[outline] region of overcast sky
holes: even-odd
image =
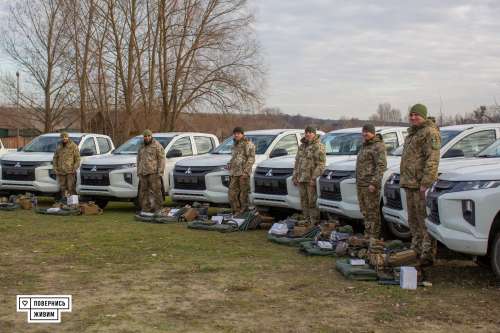
[[[366,118],[374,111],[380,102],[389,102],[396,107],[406,111],[409,105],[419,102],[427,104],[431,113],[439,113],[441,95],[445,114],[463,113],[483,104],[493,104],[496,97],[500,103],[500,1],[421,0],[417,1],[395,0],[391,1],[319,0],[298,1],[256,0],[257,31],[268,66],[268,88],[266,96],[266,105],[279,107],[287,113],[299,113],[316,116],[337,118],[343,115]]]
[[[427,104],[431,113],[439,113],[441,97],[444,113],[448,115],[470,111],[480,105],[494,104],[496,98],[500,103],[500,1],[422,0],[417,1],[397,0],[358,1],[354,0],[248,0],[255,11],[257,35],[263,50],[264,60],[268,69],[266,99],[267,106],[280,108],[287,113],[333,118],[344,116],[366,118],[375,111],[378,103],[387,102],[404,111],[412,104],[419,102]],[[0,54],[0,70],[9,69],[6,58]],[[8,0],[0,0],[0,7],[6,4]]]

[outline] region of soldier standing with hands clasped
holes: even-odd
[[[376,239],[380,238],[380,230],[381,226],[379,206],[382,177],[387,167],[386,156],[386,148],[380,135],[376,134],[375,127],[371,124],[365,124],[362,129],[363,144],[357,156],[356,167],[356,177],[357,195],[360,208],[364,218],[365,230],[364,234],[365,238]]]
[[[412,237],[412,247],[417,253],[421,267],[432,265],[434,258],[436,243],[428,233],[425,224],[426,213],[425,198],[426,192],[434,181],[437,179],[440,154],[441,141],[439,130],[433,122],[427,118],[427,108],[421,104],[416,104],[410,109],[409,120],[411,125],[408,131],[408,135],[405,140],[403,152],[400,167],[400,186],[405,189],[407,203],[408,217],[408,221]]]
[[[324,145],[320,142],[320,138],[314,127],[307,126],[296,156],[293,177],[293,181],[294,185],[299,187],[300,196],[302,211],[305,219],[316,225],[319,221],[320,213],[316,206],[317,193],[316,188],[316,178],[322,174],[325,168],[326,160],[326,154]]]
[[[137,159],[137,173],[140,181],[139,186],[139,202],[142,211],[154,213],[158,212],[161,208],[164,200],[161,180],[164,173],[165,165],[165,153],[164,149],[160,143],[153,139],[151,130],[145,130],[143,133],[143,143],[138,152]]]
[[[61,141],[58,145],[53,158],[53,168],[57,178],[60,188],[61,197],[65,197],[76,194],[75,188],[76,182],[75,174],[80,165],[80,155],[78,147],[69,137],[68,133],[62,132],[60,135]]]
[[[233,215],[238,215],[246,211],[249,205],[250,179],[254,162],[255,162],[255,145],[250,140],[245,137],[243,127],[236,127],[233,131],[233,137],[234,143],[232,151],[232,157],[227,167],[230,173],[230,181],[228,195]]]

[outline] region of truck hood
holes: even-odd
[[[187,158],[177,162],[176,165],[188,167],[197,166],[206,166],[211,167],[227,165],[231,158],[231,154],[206,154],[206,155]]]
[[[86,158],[83,164],[102,165],[114,165],[131,164],[136,163],[137,157],[135,154],[131,155],[125,154],[121,155],[117,154],[111,154],[109,155],[93,156]]]
[[[454,169],[450,169],[446,172],[442,173],[439,178],[444,180],[453,181],[463,181],[494,180],[500,180],[500,170],[498,167],[498,163],[500,163],[500,158],[480,158],[478,159],[483,160],[483,164],[476,164],[465,166],[458,168]]]
[[[45,152],[12,152],[4,155],[2,155],[2,160],[13,161],[36,162],[52,162],[54,154],[55,153]]]
[[[296,156],[294,154],[290,156],[286,156],[269,159],[264,161],[258,165],[259,167],[274,168],[294,168],[295,160]],[[341,161],[356,161],[356,155],[338,155],[340,156],[326,155],[326,165],[330,165],[333,163],[337,163]]]
[[[438,170],[439,174],[444,173],[451,172],[455,170],[465,168],[471,166],[481,166],[498,163],[500,160],[500,158],[478,158],[474,157],[468,158],[462,158],[453,158],[441,159]],[[389,169],[394,173],[400,173],[400,165],[398,164]]]
[[[352,159],[344,160],[329,164],[326,169],[329,170],[352,171],[356,171],[356,164],[357,158]],[[400,157],[388,156],[387,159],[387,168],[389,169],[399,165],[400,161]]]
[[[224,166],[228,164],[231,159],[231,154],[205,154],[205,155],[186,158],[177,162],[176,165],[186,167],[195,167],[202,166],[209,167]],[[266,155],[255,155],[255,162],[254,166],[266,158]]]

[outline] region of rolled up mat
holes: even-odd
[[[280,244],[291,246],[298,247],[302,242],[313,241],[316,236],[321,232],[321,228],[318,226],[316,226],[300,237],[296,237],[280,236],[268,233],[267,238],[271,241]]]
[[[4,203],[0,204],[0,210],[3,211],[13,211],[20,208],[20,205],[15,203]]]
[[[81,212],[79,208],[73,208],[69,209],[67,208],[63,208],[56,212],[52,212],[48,210],[51,208],[37,208],[36,207],[35,212],[39,214],[49,215],[60,216],[74,216],[81,215]]]
[[[371,269],[368,264],[358,266],[354,266],[349,263],[349,259],[340,259],[336,261],[336,268],[342,275],[348,279],[360,281],[375,281],[378,279],[376,270]]]
[[[234,232],[239,230],[239,229],[236,223],[227,224],[227,223],[223,224],[207,223],[207,221],[197,220],[192,221],[187,223],[187,227],[190,229],[203,230],[209,231],[230,232]]]
[[[300,243],[300,251],[304,253],[304,254],[316,256],[334,256],[336,255],[335,248],[331,249],[325,249],[321,248],[317,245],[315,241],[307,241]]]

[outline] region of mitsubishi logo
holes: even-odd
[[[192,174],[191,168],[187,167],[189,168],[185,171],[185,174],[190,175]]]
[[[93,166],[91,170],[89,171],[93,172],[96,172],[97,170],[97,166]]]
[[[268,177],[272,177],[273,176],[272,169],[269,169],[269,170],[266,174],[265,176]]]
[[[13,166],[17,168],[21,167],[21,166],[20,162],[15,162],[17,163]]]
[[[333,173],[333,171],[329,171],[327,177],[325,177],[329,180],[331,180]]]

